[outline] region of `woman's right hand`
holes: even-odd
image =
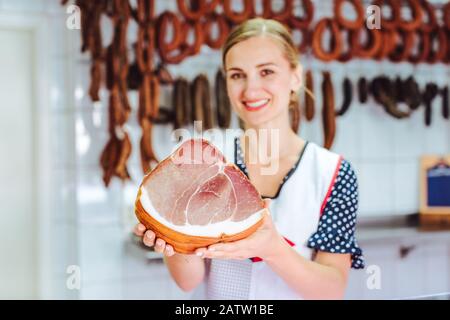
[[[167,257],[174,256],[175,252],[172,246],[168,244],[161,238],[156,238],[156,234],[152,231],[147,229],[143,224],[139,223],[134,227],[134,232],[137,236],[142,237],[144,244],[149,247],[154,247],[155,252],[162,253]]]

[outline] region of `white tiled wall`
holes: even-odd
[[[52,216],[54,235],[53,251],[57,260],[55,272],[55,295],[59,298],[179,298],[188,296],[180,291],[169,278],[166,270],[158,263],[146,263],[145,257],[132,254],[127,243],[129,227],[134,221],[133,204],[136,190],[141,178],[138,150],[139,128],[136,121],[136,114],[132,113],[128,127],[133,141],[133,151],[129,164],[133,181],[123,184],[115,179],[107,190],[103,185],[102,174],[98,162],[101,151],[107,140],[107,92],[101,91],[102,102],[94,107],[86,94],[89,83],[89,56],[79,54],[79,31],[65,29],[65,11],[56,0],[0,0],[0,11],[5,12],[30,12],[47,16],[52,36],[49,44],[51,60],[48,78],[49,82],[52,135],[51,140],[53,156],[52,166],[53,200]],[[406,120],[394,120],[372,102],[362,105],[355,101],[346,115],[339,118],[335,144],[333,150],[341,154],[352,163],[358,175],[360,188],[360,216],[406,214],[416,212],[418,208],[418,166],[419,156],[425,153],[450,153],[450,121],[443,121],[438,113],[440,101],[436,100],[433,123],[429,129],[423,125],[423,111],[418,111]],[[429,80],[450,84],[450,67],[442,65],[413,67],[406,65],[354,61],[345,65],[334,63],[328,64],[319,63],[306,54],[302,59],[305,69],[311,68],[314,72],[315,88],[320,88],[320,71],[331,69],[335,87],[337,106],[342,101],[341,82],[346,75],[355,82],[362,75],[370,78],[382,73],[390,75],[405,75],[414,74],[422,86]],[[220,53],[203,48],[201,56],[187,60],[179,66],[168,66],[173,76],[182,75],[190,79],[201,72],[207,73],[211,81],[220,63]],[[82,272],[82,289],[78,292],[69,292],[64,287],[65,268],[70,264],[80,265]],[[157,155],[162,158],[170,151],[169,136],[171,130],[170,126],[157,126],[154,133],[154,143]],[[311,123],[302,120],[301,134],[305,139],[321,144],[323,140],[319,112]],[[173,9],[175,1],[158,0],[158,11],[166,7]],[[161,105],[167,105],[170,92],[166,92]],[[136,93],[130,93],[130,98],[136,108]],[[316,92],[317,106],[321,106],[321,94]],[[153,280],[159,274],[160,284]]]

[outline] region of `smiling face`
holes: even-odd
[[[281,117],[288,119],[288,109],[292,91],[297,92],[301,84],[301,67],[293,68],[286,57],[280,45],[274,40],[267,36],[255,36],[234,45],[227,53],[225,59],[227,86],[227,92],[234,110],[244,122],[253,127],[259,126]]]

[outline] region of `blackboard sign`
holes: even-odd
[[[427,188],[428,200],[427,205],[431,207],[441,207],[450,206],[450,166],[445,163],[441,163],[427,170]]]
[[[421,221],[431,222],[431,221],[446,225],[450,224],[450,156],[443,157],[435,156],[424,156],[421,160],[421,210],[420,208]]]

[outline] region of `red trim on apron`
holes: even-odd
[[[262,259],[258,257],[252,257],[254,258],[250,258],[252,262],[259,262],[263,260],[264,259]],[[286,242],[292,247],[296,245],[291,241],[285,237],[283,237]]]
[[[323,212],[326,205],[328,199],[330,195],[339,171],[342,160],[343,159],[342,156],[340,156],[332,179],[325,197],[322,203],[320,211],[320,218],[323,214]]]

